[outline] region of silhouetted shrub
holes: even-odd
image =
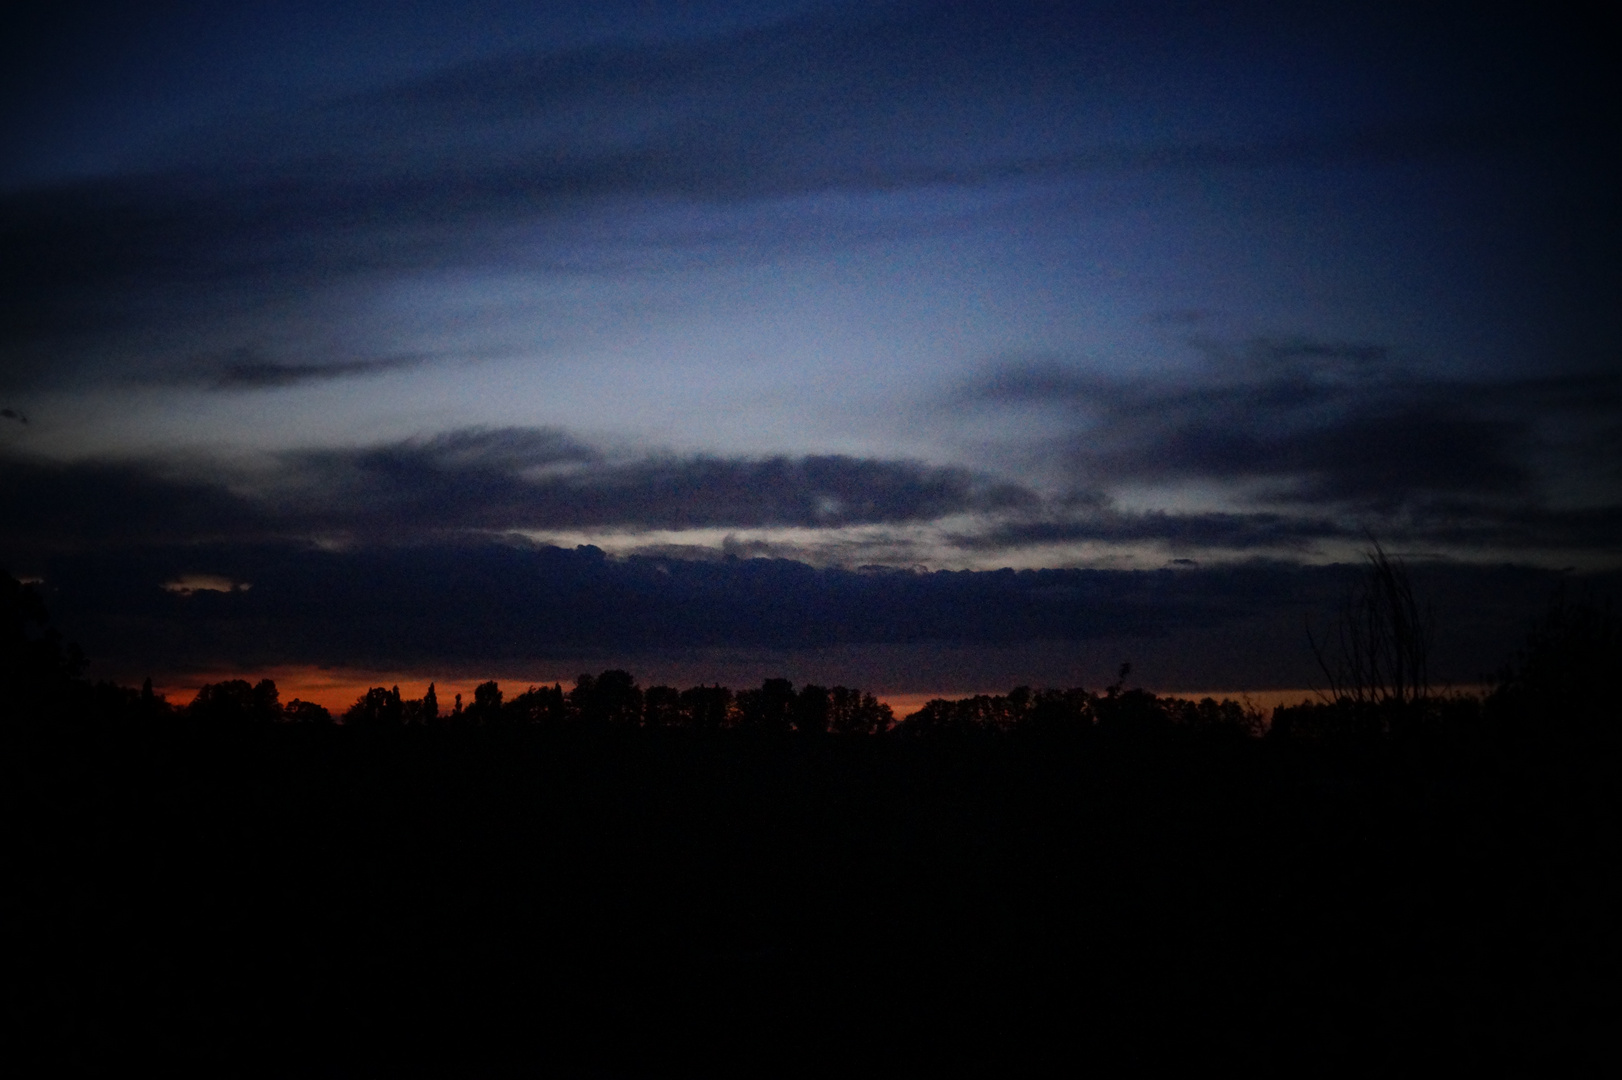
[[[1420,702],[1429,696],[1428,666],[1433,624],[1431,613],[1417,601],[1408,572],[1400,560],[1390,558],[1377,541],[1365,555],[1365,572],[1352,586],[1335,623],[1332,635],[1321,644],[1308,628],[1309,643],[1329,686],[1329,698],[1349,700],[1358,706],[1404,705]]]

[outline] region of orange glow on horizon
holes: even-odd
[[[338,718],[372,687],[398,687],[405,699],[421,698],[432,681],[442,712],[450,712],[457,694],[461,694],[465,703],[471,703],[474,687],[493,677],[509,696],[535,685],[561,684],[566,688],[573,686],[575,677],[545,679],[508,677],[498,674],[478,678],[453,676],[447,679],[419,672],[305,667],[279,667],[241,675],[225,672],[196,673],[179,676],[153,689],[167,696],[171,704],[183,706],[192,700],[202,685],[240,678],[256,683],[263,678],[274,680],[282,704],[297,699],[322,705]]]
[[[254,683],[265,677],[275,681],[282,703],[295,699],[322,704],[338,718],[370,688],[398,686],[405,699],[421,698],[432,681],[442,712],[449,712],[458,693],[466,703],[471,702],[475,685],[494,678],[509,697],[532,686],[560,684],[566,689],[573,687],[576,675],[553,674],[545,678],[498,673],[477,677],[455,675],[445,678],[422,672],[292,666],[266,669],[257,673],[206,672],[175,676],[154,688],[176,706],[188,705],[203,684],[242,678]],[[1320,700],[1313,690],[1301,687],[1257,690],[1154,691],[1160,696],[1197,700],[1204,697],[1229,698],[1252,706],[1267,716],[1277,706]],[[890,706],[898,720],[919,710],[931,699],[963,699],[981,693],[992,695],[1007,694],[1008,688],[993,690],[953,690],[873,692],[876,699]]]

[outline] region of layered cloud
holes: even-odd
[[[955,410],[1045,414],[1023,454],[1044,461],[1047,480],[1018,480],[1017,464],[997,472],[911,460],[839,455],[722,456],[610,450],[554,428],[467,429],[371,446],[312,448],[242,459],[181,457],[64,462],[11,454],[0,461],[0,496],[10,508],[0,535],[11,555],[148,543],[280,540],[356,544],[436,542],[450,536],[576,537],[626,550],[755,553],[839,564],[987,565],[1033,548],[1064,564],[1083,550],[1203,557],[1264,554],[1318,559],[1353,549],[1370,535],[1453,555],[1606,563],[1622,543],[1622,426],[1616,424],[1618,381],[1607,375],[1470,384],[1422,378],[1388,364],[1378,350],[1258,343],[1201,377],[1177,386],[1107,378],[1053,365],[1008,367],[960,394]],[[1193,488],[1213,505],[1178,505],[1179,493]]]
[[[254,112],[197,107],[198,126],[72,174],[35,171],[0,195],[0,566],[46,577],[101,654],[151,641],[199,663],[391,663],[592,649],[992,646],[1205,633],[1195,658],[1247,640],[1253,662],[1297,642],[1303,605],[1372,534],[1409,554],[1613,568],[1622,541],[1622,383],[1610,369],[1617,337],[1616,71],[1603,40],[1560,18],[1401,6],[1286,13],[1274,6],[1010,4],[831,7],[741,32],[649,35],[549,51],[488,42],[389,82],[334,69],[320,97],[288,90]],[[1001,567],[1180,567],[1165,573],[900,573],[917,565],[956,572]],[[1533,594],[1484,569],[1453,595]],[[1152,312],[1196,307],[1212,319],[1151,321]],[[244,55],[230,43],[213,60],[235,68]]]
[[[242,347],[220,357],[204,358],[191,370],[177,373],[182,381],[204,381],[212,378],[211,386],[224,390],[281,388],[340,379],[383,374],[411,367],[422,361],[416,357],[388,357],[364,360],[331,360],[324,362],[280,362],[268,359]]]
[[[744,257],[764,242],[829,249],[871,225],[856,218],[818,221],[798,234],[791,215],[770,224],[716,217],[716,209],[824,192],[925,192],[1120,171],[1198,171],[1535,156],[1577,153],[1605,141],[1588,63],[1567,63],[1555,79],[1524,57],[1482,56],[1493,47],[1421,19],[1373,49],[1357,22],[1317,27],[1293,40],[1268,32],[1271,14],[1235,10],[1216,23],[1173,4],[1133,16],[1044,4],[897,9],[873,16],[827,13],[724,37],[666,43],[601,44],[566,53],[505,55],[202,132],[160,148],[128,170],[0,195],[0,379],[18,386],[100,377],[176,380],[243,388],[378,371],[390,356],[312,348],[223,368],[194,363],[192,339],[212,324],[220,336],[247,311],[265,319],[359,281],[455,267],[598,270]],[[631,210],[684,208],[653,227]],[[1455,101],[1457,79],[1477,97]]]
[[[1044,418],[1051,435],[1041,450],[1077,490],[1133,491],[1141,501],[1192,490],[1225,504],[1222,510],[1125,514],[1084,498],[1081,512],[1004,525],[989,542],[1039,543],[1107,536],[1181,536],[1194,546],[1305,546],[1324,538],[1379,532],[1446,546],[1603,549],[1617,545],[1622,517],[1622,380],[1608,371],[1488,381],[1430,375],[1376,347],[1262,340],[1240,347],[1203,343],[1207,361],[1198,370],[1156,379],[1101,375],[1076,365],[1024,362],[1006,365],[964,392],[952,407],[1000,410]]]
[[[240,672],[311,665],[395,671],[532,672],[538,678],[602,664],[684,672],[679,678],[755,678],[765,670],[896,690],[995,689],[1004,681],[1097,681],[1129,658],[1157,688],[1303,686],[1315,676],[1303,626],[1333,616],[1352,570],[1313,563],[1366,544],[1368,529],[1407,552],[1450,552],[1475,561],[1416,560],[1416,580],[1446,629],[1437,675],[1470,683],[1507,658],[1530,616],[1562,581],[1582,592],[1613,591],[1622,520],[1611,471],[1613,381],[1598,377],[1463,388],[1393,371],[1377,350],[1256,343],[1194,393],[1093,377],[1053,365],[1008,367],[966,391],[957,408],[1046,410],[1069,420],[1049,449],[1071,481],[1059,489],[959,467],[854,456],[653,455],[600,446],[558,429],[470,429],[368,446],[298,450],[247,460],[144,459],[61,462],[12,454],[0,460],[0,557],[14,571],[44,578],[64,623],[111,675],[136,679],[146,670]],[[1487,432],[1485,467],[1472,470],[1442,438],[1439,464],[1423,439],[1400,443],[1412,469],[1371,490],[1335,452],[1371,411],[1418,418],[1428,406],[1456,420],[1445,432]],[[1188,482],[1252,485],[1230,510],[1132,508],[1127,487]],[[1140,569],[985,570],[897,568],[993,566],[1032,550],[1074,563],[1080,551],[1116,551]],[[1585,577],[1492,563],[1492,559],[1568,557],[1613,570]],[[1555,498],[1550,463],[1586,461],[1584,500]],[[621,554],[545,542],[565,535],[598,540]]]
[[[609,558],[601,550],[480,541],[334,550],[265,543],[166,545],[54,556],[40,570],[56,620],[94,659],[99,676],[138,679],[145,673],[254,672],[315,667],[486,677],[498,673],[548,680],[603,666],[629,666],[646,677],[756,680],[768,674],[858,683],[891,692],[991,689],[1016,680],[1098,684],[1129,659],[1148,686],[1189,689],[1303,687],[1317,678],[1305,627],[1334,618],[1356,568],[1257,561],[1218,567],[1181,566],[1157,570],[923,571],[821,568],[779,559]],[[1419,563],[1413,567],[1416,590],[1437,615],[1433,674],[1440,680],[1474,683],[1508,659],[1532,616],[1563,582],[1572,598],[1617,590],[1617,574],[1583,577],[1518,568]]]
[[[305,450],[226,469],[179,462],[66,463],[10,458],[0,472],[0,499],[15,509],[0,530],[12,550],[122,546],[136,543],[236,538],[416,542],[449,534],[597,529],[664,530],[775,528],[839,529],[846,526],[928,522],[957,515],[995,514],[1040,505],[1034,492],[958,468],[840,456],[733,458],[664,456],[614,459],[552,429],[463,430],[429,438],[366,448]]]

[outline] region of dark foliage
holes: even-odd
[[[444,723],[493,727],[523,725],[677,729],[695,732],[713,732],[732,728],[780,733],[876,735],[896,727],[891,708],[860,689],[808,685],[796,691],[790,681],[780,678],[766,679],[761,688],[737,693],[718,685],[687,688],[657,686],[642,690],[631,673],[616,668],[597,675],[581,674],[572,690],[534,685],[507,701],[498,682],[486,681],[475,688],[473,704],[440,718],[435,687],[431,683],[423,699],[403,701],[398,687],[369,689],[344,713],[344,724],[359,727]],[[274,685],[267,679],[254,689],[240,681],[204,686],[189,711],[223,720],[331,720],[320,707],[297,701],[277,712]],[[242,705],[252,693],[269,694],[270,708]]]
[[[635,726],[641,719],[642,694],[633,675],[621,670],[609,670],[594,678],[588,674],[581,674],[569,696],[570,704],[582,719],[590,723],[607,724],[618,726]]]
[[[470,705],[441,718],[433,688],[417,703],[375,687],[335,725],[315,706],[278,700],[269,681],[215,683],[178,711],[150,692],[72,681],[59,650],[46,666],[67,697],[16,713],[0,731],[0,787],[14,832],[3,922],[10,1059],[31,1071],[95,1071],[147,1062],[228,1072],[548,1071],[577,1076],[747,1069],[758,1074],[911,1073],[936,1067],[1022,1075],[1040,1068],[1325,1073],[1431,1070],[1598,1072],[1608,1051],[1606,986],[1617,977],[1618,772],[1604,701],[1615,667],[1617,624],[1604,610],[1561,604],[1541,623],[1498,694],[1382,705],[1345,699],[1277,711],[1266,739],[1257,713],[1233,702],[1171,700],[1130,688],[1035,690],[933,703],[896,725],[870,694],[769,679],[759,689],[641,687],[623,670],[507,696],[485,682]]]
[[[332,723],[333,719],[328,709],[316,703],[303,701],[294,697],[283,708],[283,719],[297,723],[318,723],[325,724]]]
[[[67,693],[71,682],[83,668],[83,659],[74,645],[64,647],[60,634],[51,624],[42,599],[34,587],[0,572],[0,709],[28,712],[50,707]]]
[[[1524,736],[1539,741],[1556,740],[1571,747],[1614,751],[1622,740],[1622,725],[1618,721],[1618,681],[1622,674],[1622,623],[1609,606],[1573,603],[1560,594],[1529,634],[1527,644],[1489,702],[1494,713],[1520,728]]]
[[[506,717],[510,722],[554,725],[564,721],[569,717],[568,700],[560,685],[551,687],[532,687],[516,696],[504,706]]]
[[[269,721],[282,719],[283,713],[279,700],[279,694],[273,680],[265,679],[255,684],[239,679],[202,686],[186,710],[189,714],[203,721],[257,720]],[[361,722],[359,717],[345,717],[350,722]]]
[[[346,725],[361,727],[384,726],[398,726],[404,721],[405,709],[398,687],[391,690],[379,687],[370,689],[347,710],[343,718]]]

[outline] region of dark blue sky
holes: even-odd
[[[14,512],[0,529],[0,560],[27,574],[90,551],[165,550],[171,572],[243,577],[252,545],[381,553],[401,545],[580,544],[671,559],[767,554],[823,566],[1159,568],[1266,558],[1281,564],[1343,561],[1374,535],[1413,558],[1608,568],[1622,549],[1619,207],[1611,160],[1621,127],[1612,27],[1532,5],[813,4],[70,4],[8,29],[0,51],[0,483]]]

